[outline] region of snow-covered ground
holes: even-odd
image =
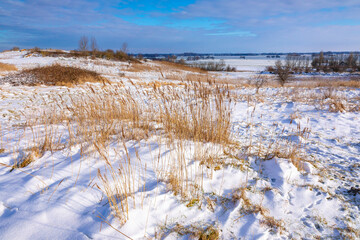
[[[174,73],[151,61],[143,64],[152,67],[154,71],[131,71],[128,63],[68,58],[56,58],[33,56],[24,58],[25,52],[0,52],[0,62],[15,64],[19,70],[56,63],[95,70],[112,81],[113,86],[103,87],[97,83],[89,84],[92,90],[81,86],[69,87],[49,86],[13,86],[0,80],[0,239],[187,239],[203,237],[203,239],[246,239],[360,239],[360,88],[338,88],[331,91],[332,96],[327,98],[322,97],[330,90],[321,88],[265,87],[258,91],[252,87],[236,86],[230,89],[230,96],[224,99],[231,112],[231,142],[225,143],[172,139],[162,132],[163,126],[156,122],[152,135],[142,136],[141,130],[124,139],[115,138],[104,145],[99,144],[89,128],[89,136],[81,140],[71,137],[82,127],[71,123],[74,115],[63,121],[58,118],[77,111],[68,108],[81,106],[91,100],[101,101],[109,96],[116,101],[130,95],[143,111],[160,111],[155,93],[160,89],[174,88],[180,97],[188,91],[180,80],[170,80],[166,77]],[[263,70],[272,60],[245,60],[230,62],[238,69],[250,73]],[[15,163],[24,159],[35,147],[45,148],[41,154],[31,153],[34,160],[27,167],[11,169]],[[188,98],[189,102],[173,103],[172,107],[186,106],[194,100]],[[184,77],[188,72],[177,70],[176,74]],[[336,105],[340,111],[331,111],[339,101],[341,106]],[[162,98],[172,101],[173,95]],[[52,146],[45,147],[45,142],[52,142]],[[150,84],[157,81],[158,88]],[[116,207],[111,199],[116,199]]]
[[[262,71],[265,71],[267,66],[275,66],[276,61],[280,59],[256,59],[252,58],[244,59],[239,59],[225,58],[223,59],[207,59],[195,61],[195,63],[208,62],[215,62],[224,61],[225,64],[235,68],[237,72],[231,72],[227,73],[228,76],[242,78],[246,78],[251,77],[257,74]]]

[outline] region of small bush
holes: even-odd
[[[12,75],[5,78],[4,81],[17,85],[25,84],[26,85],[36,85],[41,84],[50,85],[67,86],[75,84],[80,84],[86,82],[104,82],[107,80],[96,72],[79,68],[66,66],[62,66],[57,64],[53,64],[55,65],[41,67],[25,70],[17,74]]]
[[[289,65],[288,64],[284,64],[284,66],[280,60],[278,60],[275,65],[275,69],[279,83],[282,85],[280,86],[284,86],[285,84],[289,79],[291,75],[290,69],[291,70]]]

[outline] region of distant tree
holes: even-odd
[[[320,63],[324,63],[325,62],[324,53],[322,50],[319,55],[319,59]]]
[[[79,51],[85,52],[88,51],[89,45],[88,47],[89,41],[89,40],[87,36],[82,36],[79,41]]]
[[[175,62],[177,58],[177,56],[173,55],[171,55],[167,57],[167,60],[171,62]]]
[[[352,71],[356,71],[357,67],[357,62],[358,56],[357,56],[352,53],[350,53],[346,60],[346,64],[348,68]]]
[[[142,54],[138,54],[137,57],[139,60],[143,60],[144,58]]]
[[[181,59],[177,61],[177,63],[182,65],[186,65],[186,61],[183,59]]]

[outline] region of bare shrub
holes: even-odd
[[[268,78],[266,76],[259,74],[255,75],[257,76],[252,77],[249,81],[250,85],[254,85],[256,89],[256,93],[258,93],[260,88],[261,88],[268,82]]]
[[[290,69],[291,70],[289,65],[288,64],[284,64],[279,60],[278,60],[275,65],[275,69],[279,83],[282,85],[280,86],[284,86],[285,84],[289,79],[291,75]]]

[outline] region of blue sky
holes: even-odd
[[[79,38],[83,35],[96,38],[100,49],[120,49],[123,42],[127,42],[131,53],[139,53],[226,52],[261,52],[332,51],[346,50],[351,51],[360,50],[360,0],[195,0],[169,1],[114,0],[0,0],[0,50],[8,49],[14,46],[25,48],[33,47],[73,49],[77,48]]]

